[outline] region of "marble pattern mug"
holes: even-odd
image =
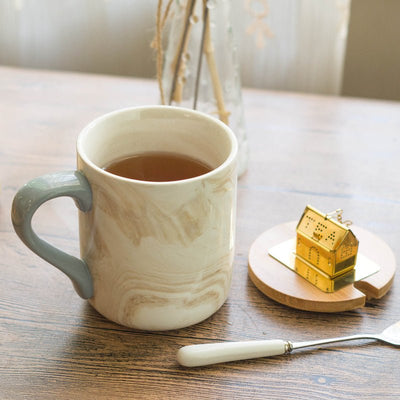
[[[22,187],[15,196],[12,208],[12,219],[15,230],[23,242],[33,251],[68,275],[81,297],[86,298],[97,311],[110,320],[129,327],[147,330],[165,330],[182,328],[202,321],[218,310],[226,300],[230,288],[234,251],[237,176],[236,171],[237,143],[233,132],[223,123],[202,113],[181,108],[165,106],[145,106],[119,110],[99,117],[82,130],[77,141],[77,170],[50,174],[34,179]],[[177,181],[155,182],[130,179],[109,173],[102,168],[114,160],[138,153],[158,151],[176,153],[197,159],[211,166],[211,171],[199,176]],[[39,238],[32,229],[31,220],[38,207],[46,201],[58,196],[71,196],[79,209],[79,230],[81,259],[68,255]]]

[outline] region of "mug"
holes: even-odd
[[[16,194],[12,206],[12,222],[19,237],[32,251],[62,271],[71,279],[78,294],[89,301],[98,312],[108,319],[124,326],[145,330],[166,330],[182,328],[202,321],[217,311],[226,300],[230,287],[234,253],[237,178],[236,169],[237,142],[231,129],[216,119],[199,112],[171,106],[145,106],[118,110],[95,119],[79,135],[77,141],[77,170],[44,175],[25,184]],[[201,161],[211,167],[211,171],[189,179],[163,182],[144,181],[126,178],[108,172],[103,168],[114,160],[140,153],[160,151],[181,154]],[[67,254],[39,238],[32,229],[31,220],[37,208],[46,201],[59,196],[71,196],[79,209],[80,259]]]

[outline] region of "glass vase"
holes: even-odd
[[[163,62],[162,79],[162,101],[166,104],[190,108],[204,112],[217,118],[231,127],[237,138],[239,146],[238,161],[238,171],[239,177],[247,168],[248,149],[241,93],[240,73],[237,46],[234,40],[234,31],[232,23],[231,6],[231,0],[174,0],[169,11],[170,19],[168,38]]]

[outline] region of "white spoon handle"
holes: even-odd
[[[291,351],[291,345],[288,341],[280,340],[262,340],[260,341],[234,342],[192,345],[183,347],[177,352],[177,359],[180,364],[187,367],[194,367],[232,361],[263,357],[274,356],[283,354]]]

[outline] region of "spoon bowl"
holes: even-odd
[[[396,346],[400,346],[400,321],[398,321],[398,322],[390,326],[383,331],[380,335],[380,340],[385,342]]]

